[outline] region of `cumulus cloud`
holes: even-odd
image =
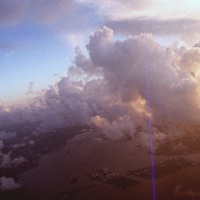
[[[13,165],[17,167],[18,166],[27,161],[26,160],[24,157],[17,157],[15,158],[11,161],[11,165]]]
[[[13,178],[7,178],[4,176],[0,178],[0,187],[1,191],[10,191],[18,189],[21,187],[21,184],[17,183]]]
[[[6,154],[3,154],[1,159],[0,160],[0,167],[3,168],[17,167],[24,163],[25,161],[26,163],[26,159],[23,157],[17,157],[12,159],[11,154],[11,152],[10,152]]]
[[[5,168],[5,167],[9,167],[11,163],[11,156],[10,158],[11,152],[7,153],[9,154],[4,154],[1,159],[0,162],[1,160],[0,167]]]
[[[153,133],[152,138],[154,146],[154,149],[156,149],[160,142],[167,138],[171,137],[171,135],[161,132],[158,128],[154,127],[153,126],[152,133]],[[139,132],[137,133],[135,138],[139,143],[143,145],[149,149],[151,144],[150,143],[149,134],[146,130],[146,132]]]
[[[5,140],[9,139],[14,138],[17,136],[16,132],[11,132],[1,131],[0,134],[0,140]]]
[[[191,48],[179,47],[174,45],[167,47],[162,46],[156,42],[151,34],[140,34],[136,36],[130,36],[122,41],[114,38],[113,30],[104,27],[90,36],[90,40],[87,46],[89,54],[89,58],[83,55],[81,51],[77,49],[74,61],[66,76],[60,78],[56,84],[48,89],[43,91],[30,101],[30,104],[26,107],[13,107],[7,112],[3,107],[0,116],[0,127],[8,127],[12,124],[36,124],[34,134],[44,132],[54,131],[60,128],[73,126],[92,125],[99,129],[103,138],[115,141],[138,138],[148,145],[148,118],[151,117],[153,125],[153,137],[155,142],[163,140],[167,135],[171,135],[180,129],[184,133],[183,127],[193,125],[198,125],[200,121],[199,115],[200,101],[200,73],[199,69],[200,59],[200,50],[197,48]],[[7,133],[1,132],[0,136],[6,137]]]
[[[110,123],[109,124],[108,120],[99,116],[94,116],[96,117],[91,118],[91,122],[95,124],[98,128],[100,128],[103,138],[115,141],[125,140],[129,140],[133,138],[134,136],[135,128],[134,123],[128,114],[124,116],[120,117]]]
[[[156,43],[151,34],[143,34],[133,37],[129,37],[123,41],[114,41],[112,30],[105,27],[105,28],[98,31],[90,38],[90,42],[87,47],[89,51],[92,62],[96,65],[102,66],[105,79],[111,92],[120,97],[123,102],[130,102],[139,96],[143,99],[147,99],[147,94],[146,90],[147,84],[146,80],[147,66],[148,68],[148,74],[151,104],[154,118],[157,122],[162,122],[166,121],[174,123],[182,123],[185,121],[189,123],[193,122],[197,123],[199,120],[198,116],[199,96],[199,80],[198,67],[194,67],[194,71],[198,74],[195,80],[190,73],[190,65],[195,54],[200,54],[199,50],[194,53],[188,53],[193,51],[194,50],[186,50],[184,47],[175,49],[173,47],[169,48],[163,47]],[[191,54],[190,61],[183,65],[184,56],[188,54]],[[194,61],[198,63],[198,59]]]

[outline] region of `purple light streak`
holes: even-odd
[[[146,90],[147,98],[148,114],[149,114],[148,117],[149,136],[150,144],[150,152],[151,164],[152,180],[153,199],[154,200],[156,200],[156,189],[155,176],[154,159],[154,151],[153,140],[152,125],[151,108],[150,96],[150,92],[149,77],[149,68],[147,54],[147,50],[145,45],[145,52],[144,50],[145,56],[145,60],[146,76]]]

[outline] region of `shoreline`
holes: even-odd
[[[124,195],[129,199],[128,194],[136,196],[138,200],[144,200],[148,195],[141,192],[145,189],[150,196],[151,192],[151,179],[149,179],[150,175],[150,160],[149,153],[144,149],[132,141],[128,141],[119,143],[98,139],[98,133],[93,129],[83,129],[78,131],[77,134],[71,133],[73,137],[66,139],[64,146],[62,142],[56,149],[47,153],[41,155],[38,164],[35,168],[28,169],[19,174],[18,178],[24,185],[21,191],[21,196],[19,199],[26,200],[56,200],[69,199],[73,197],[74,200],[82,199],[80,195],[88,196],[87,200],[91,196],[95,197],[95,194],[104,193],[105,192],[107,196],[102,196],[102,194],[98,197],[104,198],[119,199]],[[156,183],[158,183],[158,193],[162,198],[164,200],[163,193],[172,199],[177,199],[174,195],[178,184],[182,186],[179,187],[185,187],[187,178],[185,175],[193,170],[200,171],[199,165],[193,165],[192,160],[193,154],[187,156],[183,155],[183,159],[176,155],[168,156],[155,155],[155,161],[157,174],[156,179]],[[93,180],[88,176],[95,172],[107,168],[112,172],[116,172],[121,177],[125,177],[133,181],[139,182],[137,185],[123,190],[112,185],[116,183],[114,179],[110,182],[100,180]],[[167,195],[163,186],[164,184],[166,188],[168,183],[170,186]],[[182,178],[182,182],[176,181],[177,177]],[[118,195],[117,197],[111,196],[114,191]],[[122,178],[117,180],[122,182],[122,186],[125,179]],[[195,158],[197,158],[198,154],[195,154]],[[13,200],[19,200],[14,197]],[[133,174],[127,173],[131,171]],[[12,198],[7,198],[7,199],[12,200]]]

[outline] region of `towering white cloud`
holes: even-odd
[[[157,123],[163,122],[178,123],[198,123],[199,119],[198,115],[199,111],[199,75],[198,66],[200,53],[198,49],[194,50],[188,50],[183,47],[179,48],[175,47],[163,47],[155,42],[151,34],[143,34],[133,37],[129,37],[123,41],[114,41],[112,30],[105,27],[101,30],[96,32],[90,39],[90,43],[87,45],[92,60],[94,64],[102,67],[104,76],[111,93],[115,93],[116,96],[120,96],[121,102],[130,102],[140,96],[147,101],[147,84],[149,84],[151,105],[154,118]],[[192,76],[191,72],[194,72],[196,77]],[[149,83],[147,81],[147,75],[148,79]]]

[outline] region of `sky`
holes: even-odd
[[[10,160],[10,153],[4,153],[7,139],[21,136],[22,132],[34,137],[43,133],[59,133],[59,130],[69,127],[93,127],[98,131],[98,141],[108,140],[114,142],[121,142],[129,140],[136,140],[143,146],[156,148],[161,141],[195,134],[199,130],[200,116],[200,18],[197,14],[200,6],[197,1],[177,0],[178,1],[146,0],[101,0],[97,1],[85,0],[0,0],[0,76],[0,156],[2,156],[0,167],[9,159],[8,166],[16,162],[23,162],[23,157],[18,160]],[[9,180],[1,179],[1,183]]]
[[[149,134],[148,119],[152,120],[152,131],[155,142],[165,138],[187,132],[192,132],[194,127],[198,126],[200,121],[200,20],[197,12],[200,6],[197,1],[180,0],[175,2],[158,0],[151,1],[143,0],[101,0],[97,1],[85,0],[0,0],[0,69],[1,73],[0,86],[0,131],[8,131],[10,127],[14,127],[20,124],[35,124],[32,135],[48,132],[67,127],[88,125],[97,127],[103,138],[114,141],[122,141],[139,137],[144,143],[148,141]]]
[[[157,41],[163,45],[168,45],[178,41],[179,45],[183,44],[190,47],[199,42],[200,22],[198,11],[200,6],[198,0],[180,0],[174,1],[170,0],[166,1],[162,0],[116,0],[100,0],[98,1],[88,0],[0,0],[0,70],[1,74],[0,85],[0,98],[4,105],[8,106],[13,105],[21,105],[25,103],[25,100],[32,97],[29,89],[36,93],[52,85],[67,72],[68,68],[72,65],[75,55],[75,48],[78,47],[86,54],[88,54],[86,46],[89,41],[89,37],[99,28],[106,26],[112,29],[116,38],[125,38],[130,35],[138,35],[145,32],[152,33]]]

